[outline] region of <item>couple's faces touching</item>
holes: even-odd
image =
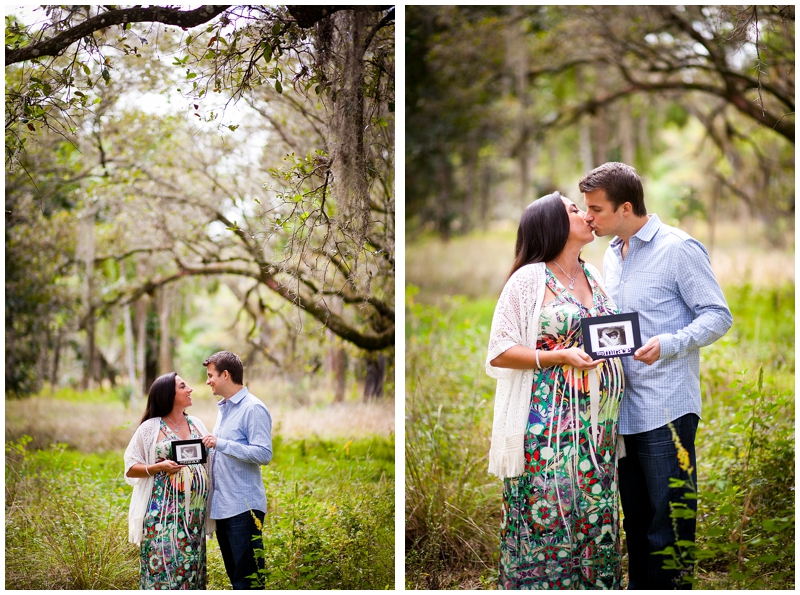
[[[585,220],[586,213],[578,208],[576,204],[562,195],[561,198],[564,204],[568,214],[570,223],[570,237],[574,237],[581,240],[585,243],[591,242],[594,238],[591,228]]]
[[[630,203],[624,203],[619,207],[615,208],[614,204],[608,199],[605,190],[600,189],[583,193],[587,211],[582,211],[571,201],[565,197],[561,197],[570,218],[570,235],[588,242],[592,241],[595,236],[620,235],[627,216],[632,213],[632,207]]]
[[[614,204],[608,199],[605,190],[600,189],[583,193],[586,206],[585,221],[598,237],[610,235],[619,235],[627,215],[632,214],[632,207],[630,203],[624,203],[619,207],[615,208]]]

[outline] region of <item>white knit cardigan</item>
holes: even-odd
[[[154,483],[154,475],[143,478],[132,478],[127,476],[129,469],[136,464],[152,465],[156,463],[156,447],[161,418],[157,417],[146,420],[138,427],[124,453],[125,481],[134,487],[129,510],[129,542],[138,544],[142,541],[144,520]],[[213,450],[210,450],[208,460],[205,465],[209,479],[209,490],[207,501],[205,523],[206,536],[211,536],[216,528],[216,523],[210,517],[213,483],[211,475]],[[188,416],[197,429],[204,435],[209,434],[202,421],[194,416]]]
[[[493,316],[486,366],[486,373],[497,379],[491,444],[489,456],[489,472],[501,478],[517,477],[524,472],[524,439],[529,413],[534,369],[518,370],[494,367],[489,363],[496,357],[515,345],[521,345],[534,349],[540,336],[540,317],[546,285],[546,263],[534,263],[523,266],[514,273],[504,286]],[[585,267],[596,280],[600,281],[601,277],[596,268],[585,262]]]

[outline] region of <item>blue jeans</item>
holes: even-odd
[[[695,541],[696,518],[671,519],[670,503],[682,503],[697,511],[697,500],[682,498],[688,488],[669,488],[669,478],[690,479],[689,473],[680,468],[675,444],[669,427],[665,425],[650,431],[624,436],[626,456],[618,462],[621,501],[624,515],[623,525],[625,532],[629,562],[629,589],[691,589],[691,584],[680,581],[684,571],[663,569],[665,556],[652,554],[675,544],[676,540]],[[699,417],[694,414],[686,414],[671,422],[689,456],[692,481],[696,487],[696,461],[694,444]],[[677,535],[674,527],[673,522],[677,523]],[[693,560],[688,560],[689,565],[693,567]]]
[[[263,549],[261,534],[253,519],[253,514],[263,523],[265,513],[261,511],[247,511],[229,518],[216,520],[216,532],[226,571],[232,584],[233,590],[249,590],[254,588],[251,586],[252,580],[246,577],[256,573],[259,568],[263,567],[263,558],[256,560],[254,553],[254,548]],[[253,536],[258,536],[254,541]]]

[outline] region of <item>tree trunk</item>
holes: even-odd
[[[331,366],[333,374],[334,402],[339,403],[344,401],[346,385],[347,354],[344,348],[340,345],[336,345],[331,350]]]
[[[341,341],[329,330],[327,332],[330,345],[329,356],[332,385],[335,403],[339,403],[344,402],[346,386],[347,354]],[[330,303],[331,311],[337,314],[341,314],[343,307],[343,303],[341,297],[335,296]]]
[[[173,366],[172,359],[172,339],[170,331],[171,292],[175,289],[171,286],[163,286],[159,291],[159,326],[160,330],[159,337],[159,374],[164,374],[172,371]]]
[[[634,125],[631,110],[631,106],[627,103],[621,104],[620,117],[619,132],[621,144],[621,150],[622,160],[624,163],[634,167],[635,155],[635,144]]]
[[[53,361],[50,373],[50,389],[51,395],[55,393],[55,388],[58,382],[58,371],[60,360],[60,353],[62,338],[62,334],[60,330],[56,334],[55,343],[53,351]]]
[[[480,179],[481,183],[480,197],[480,225],[483,230],[488,229],[490,217],[492,184],[492,175],[493,171],[491,167],[482,160],[479,160],[481,171],[481,175]]]
[[[125,346],[125,357],[128,380],[130,391],[130,406],[133,411],[136,407],[136,400],[139,393],[139,385],[137,384],[136,361],[136,357],[133,334],[133,326],[131,314],[131,306],[128,304],[123,307],[124,338]],[[122,266],[121,280],[124,286],[126,280],[124,262]]]
[[[52,344],[52,335],[49,329],[46,330],[45,337],[46,342],[39,354],[39,376],[43,381],[48,378],[49,378],[50,374],[49,368],[50,364],[49,351],[48,347]],[[51,393],[52,395],[52,388]]]
[[[88,311],[86,329],[86,340],[84,352],[84,372],[81,386],[84,391],[93,387],[94,381],[97,375],[95,360],[95,326],[94,309],[92,305],[93,274],[95,254],[94,220],[95,216],[94,210],[90,210],[81,217],[80,230],[81,251],[84,265],[83,302]]]
[[[638,123],[638,144],[641,149],[641,153],[646,160],[651,155],[651,142],[648,118],[646,114],[642,114],[639,118]]]
[[[721,189],[720,184],[711,184],[711,205],[707,212],[707,220],[709,232],[709,237],[707,247],[710,258],[714,250],[717,212]]]
[[[461,207],[461,215],[462,221],[461,232],[465,233],[472,229],[474,217],[474,208],[478,182],[477,170],[478,160],[477,149],[474,141],[470,141],[470,145],[467,150],[466,171],[466,180],[464,197],[464,201]]]
[[[146,330],[147,308],[146,297],[143,297],[136,301],[136,323],[137,327],[136,331],[136,378],[138,378],[140,383],[139,388],[140,394],[146,395],[148,391],[146,383],[145,365],[146,349]]]
[[[511,6],[511,16],[515,23],[509,30],[508,40],[510,44],[509,52],[515,85],[515,92],[518,102],[518,132],[519,136],[516,147],[519,172],[521,209],[523,209],[536,197],[532,195],[530,179],[530,171],[529,150],[531,131],[528,118],[528,113],[531,102],[531,98],[527,91],[527,85],[529,66],[529,54],[527,50],[525,24],[522,9],[518,6]]]
[[[451,167],[446,153],[446,149],[442,146],[442,151],[438,153],[436,160],[437,180],[437,184],[439,192],[439,197],[436,206],[436,221],[437,229],[441,238],[446,241],[449,240],[451,232],[450,223],[450,215],[452,182]]]
[[[366,361],[366,374],[363,399],[365,403],[374,397],[376,399],[382,397],[386,365],[386,356],[380,353],[378,354],[369,354]]]
[[[593,118],[594,128],[594,161],[598,166],[607,162],[609,133],[608,119],[610,116],[609,110],[605,107],[600,106]],[[607,94],[607,86],[605,82],[607,75],[608,69],[602,65],[598,65],[597,72],[597,83],[596,87],[598,96],[603,96]]]
[[[590,125],[589,117],[584,116],[580,121],[579,126],[579,130],[580,156],[582,164],[582,170],[585,175],[594,168],[592,156],[593,152],[592,147]]]

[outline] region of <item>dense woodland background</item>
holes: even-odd
[[[649,6],[641,7],[517,6],[513,7],[457,6],[426,7],[406,7],[406,177],[408,226],[413,233],[433,229],[443,238],[486,226],[498,219],[516,220],[517,213],[533,200],[555,189],[578,199],[577,182],[584,173],[608,160],[632,164],[648,182],[648,207],[669,206],[669,216],[702,218],[712,224],[743,210],[770,229],[769,240],[783,242],[781,231],[792,229],[794,218],[794,6]],[[664,162],[670,141],[669,130],[688,148],[680,163]]]
[[[190,382],[203,378],[202,358],[224,347],[242,355],[250,377],[277,378],[293,386],[310,377],[326,385],[339,401],[356,389],[368,397],[380,396],[394,361],[394,11],[391,6],[358,8],[213,6],[184,11],[162,7],[48,6],[10,11],[6,17],[6,393],[25,397],[47,385],[89,388],[105,383],[133,396],[142,396],[157,375],[176,368]]]
[[[557,189],[583,207],[577,181],[592,168],[612,159],[633,165],[643,178],[647,210],[703,241],[735,319],[727,336],[701,351],[702,420],[697,437],[699,494],[695,589],[793,589],[795,501],[794,346],[795,281],[794,6],[465,6],[407,7],[406,11],[406,482],[406,588],[496,588],[502,483],[486,473],[495,384],[483,371],[492,314],[512,262],[516,229],[521,211],[530,202]],[[609,238],[598,238],[584,249],[583,257],[600,269]],[[687,560],[675,551],[674,565],[687,568]]]
[[[386,589],[394,584],[394,278],[395,272],[394,117],[394,10],[392,6],[203,6],[191,9],[160,6],[74,5],[7,8],[5,16],[5,348],[5,587],[13,589],[136,589],[139,581],[139,548],[127,542],[127,515],[131,489],[124,483],[122,454],[142,415],[146,391],[157,376],[175,369],[195,390],[191,413],[212,428],[218,411],[205,379],[204,358],[222,348],[237,352],[245,362],[245,384],[271,409],[274,458],[262,471],[268,502],[260,587],[274,589]],[[230,589],[215,539],[208,540],[208,589]]]

